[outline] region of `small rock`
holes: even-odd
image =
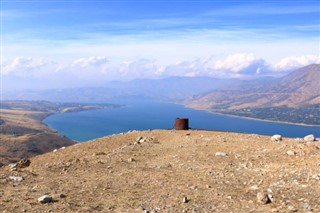
[[[287,151],[286,154],[290,156],[294,156],[295,154],[295,152],[291,150]]]
[[[93,156],[106,155],[106,153],[104,152],[96,152],[98,153],[93,153],[92,157]]]
[[[128,162],[132,162],[136,160],[132,158],[130,158],[129,157]]]
[[[217,152],[216,151],[215,156],[224,157],[228,156],[227,155],[226,153],[222,152]]]
[[[311,206],[307,203],[304,203],[303,208],[305,209],[309,209],[310,207]]]
[[[48,203],[53,202],[53,198],[52,197],[48,195],[45,195],[40,197],[39,196],[38,201],[41,203]]]
[[[54,149],[53,152],[57,152],[58,150],[59,149]]]
[[[275,136],[274,134],[271,138],[271,141],[276,142],[278,142],[282,140],[282,136],[277,134]]]
[[[185,195],[185,197],[183,197],[183,203],[188,203],[188,199]]]
[[[9,166],[11,170],[12,171],[16,171],[17,169],[24,168],[28,167],[31,163],[31,161],[27,159],[23,159],[18,162],[14,164],[10,164]]]
[[[13,181],[19,182],[23,181],[23,177],[17,176],[9,176],[9,179]]]
[[[315,141],[315,136],[312,134],[305,136],[304,139],[305,142],[311,142]]]
[[[140,136],[136,139],[136,142],[140,142],[140,140],[144,139],[142,138],[144,137]]]
[[[271,201],[268,194],[260,192],[258,193],[257,194],[257,200],[259,203],[266,204],[271,203]]]
[[[60,194],[59,197],[62,198],[66,198],[66,195],[64,194]]]
[[[297,212],[298,211],[294,206],[290,205],[286,208],[289,208],[287,209],[293,212]]]
[[[258,190],[260,188],[256,185],[254,185],[249,188],[252,190]]]

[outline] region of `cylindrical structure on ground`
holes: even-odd
[[[189,119],[187,118],[176,118],[175,123],[175,130],[188,130],[189,128]]]

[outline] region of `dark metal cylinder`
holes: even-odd
[[[175,123],[175,130],[188,130],[189,128],[189,119],[187,118],[176,118]]]

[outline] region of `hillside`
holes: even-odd
[[[253,81],[238,85],[231,86],[227,89],[208,92],[204,94],[195,96],[190,99],[188,99],[184,102],[190,107],[225,113],[271,120],[294,122],[298,123],[319,124],[320,118],[320,114],[318,113],[320,101],[320,64],[313,64],[299,69],[279,79],[268,80],[266,84]],[[277,115],[270,118],[267,116],[274,111],[278,112]],[[300,115],[305,118],[301,119],[301,118],[292,117],[292,114]],[[307,113],[308,110],[316,113],[310,114]]]
[[[319,200],[320,194],[319,178],[320,146],[319,142],[305,142],[295,139],[285,138],[280,142],[272,142],[268,136],[208,131],[195,131],[154,130],[141,132],[135,131],[106,137],[71,146],[31,158],[31,163],[29,167],[11,171],[9,166],[0,168],[0,212],[7,212],[296,212],[320,212]],[[257,196],[260,192],[269,194],[272,203],[264,204],[257,200]],[[36,200],[46,194],[51,196],[54,202],[42,204]]]
[[[70,103],[56,103],[44,101],[2,101],[2,107],[0,117],[0,166],[3,165],[20,160],[22,158],[26,158],[54,150],[54,149],[75,144],[75,142],[67,138],[62,136],[42,123],[42,120],[47,116],[53,113],[63,113],[72,111],[94,109],[112,107],[119,107],[115,105],[88,104]]]

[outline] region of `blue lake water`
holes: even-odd
[[[320,134],[320,126],[307,126],[282,123],[261,121],[210,113],[209,112],[187,108],[181,105],[153,101],[139,100],[119,100],[112,102],[118,104],[125,104],[126,107],[75,112],[51,115],[43,121],[50,127],[57,130],[60,134],[72,139],[80,142],[113,134],[124,132],[131,130],[164,129],[172,129],[174,124],[175,118],[189,118],[189,126],[193,129],[203,129],[250,133],[267,135],[280,134],[289,137],[303,137],[309,134],[315,134],[318,138]]]

